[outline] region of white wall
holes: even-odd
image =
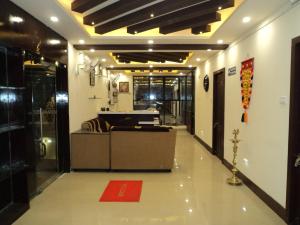
[[[68,77],[69,83],[69,106],[70,128],[70,133],[80,129],[82,122],[97,117],[97,113],[100,111],[101,107],[109,107],[115,111],[133,111],[133,95],[132,76],[121,75],[117,83],[122,82],[129,82],[129,93],[119,93],[118,99],[118,103],[108,106],[109,95],[108,97],[107,83],[110,77],[96,77],[95,86],[90,86],[89,73],[79,68],[79,74],[76,73],[76,68],[78,63],[82,61],[78,51],[74,49],[72,45],[69,44],[68,48],[69,60],[69,73]],[[94,96],[101,99],[88,99]]]
[[[69,44],[68,48],[69,58],[69,72],[68,76],[69,86],[69,106],[70,128],[70,132],[73,132],[81,128],[81,122],[97,117],[97,113],[101,107],[107,107],[108,97],[106,85],[107,79],[105,78],[100,78],[96,77],[95,86],[90,86],[89,75],[88,73],[82,70],[79,70],[79,74],[76,74],[76,64],[80,61],[79,52],[73,48],[73,46]],[[90,100],[89,98],[96,96],[102,99]]]
[[[279,203],[285,207],[286,203],[286,191],[288,143],[289,103],[285,104],[280,104],[280,96],[289,96],[290,92],[291,40],[297,36],[300,36],[300,28],[296,21],[300,21],[300,7],[299,5],[256,32],[236,44],[231,45],[227,50],[202,63],[197,70],[196,81],[196,134],[209,145],[212,146],[212,121],[213,99],[213,72],[226,67],[225,96],[225,160],[232,161],[232,144],[229,140],[232,136],[232,130],[236,128],[241,129],[240,138],[242,141],[239,146],[238,167],[242,172]],[[254,82],[253,93],[250,105],[249,114],[249,123],[245,124],[241,123],[241,118],[243,111],[241,104],[241,92],[239,72],[241,67],[241,62],[251,57],[255,58]],[[207,94],[203,88],[203,78],[207,73],[210,78],[210,89]],[[237,66],[237,74],[233,76],[227,76],[228,67]]]

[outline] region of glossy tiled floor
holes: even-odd
[[[76,173],[66,174],[53,183],[40,195],[31,201],[31,209],[14,224],[19,225],[119,225],[123,224],[136,225],[211,225],[279,225],[286,224],[246,187],[234,187],[226,185],[225,180],[231,173],[221,164],[219,160],[211,155],[185,131],[179,131],[176,149],[176,166],[172,173]],[[140,179],[144,181],[141,199],[140,203],[99,203],[98,199],[109,181],[114,179]]]

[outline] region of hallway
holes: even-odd
[[[43,193],[32,200],[30,210],[21,217],[15,224],[20,225],[112,225],[128,224],[133,225],[139,224],[148,225],[152,224],[189,225],[282,225],[286,224],[253,193],[245,186],[233,187],[226,184],[225,179],[230,176],[230,172],[223,166],[219,160],[208,152],[190,135],[185,131],[178,131],[177,138],[175,167],[172,173],[108,173],[104,172],[98,173],[76,173],[64,174],[47,188]],[[143,188],[140,203],[101,203],[97,201],[110,180],[143,180]]]

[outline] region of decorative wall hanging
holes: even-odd
[[[119,92],[122,93],[128,93],[129,91],[129,82],[119,82]]]
[[[248,121],[248,115],[247,111],[249,108],[250,103],[251,99],[253,83],[254,69],[254,58],[242,62],[242,66],[240,76],[241,84],[242,104],[242,105],[244,109],[244,113],[243,113],[241,121],[244,123],[247,123]]]
[[[204,78],[203,82],[203,86],[205,91],[208,92],[209,88],[209,77],[207,74]]]

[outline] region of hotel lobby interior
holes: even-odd
[[[300,62],[300,0],[42,0],[0,0],[0,225],[141,225],[300,225],[300,119]]]

